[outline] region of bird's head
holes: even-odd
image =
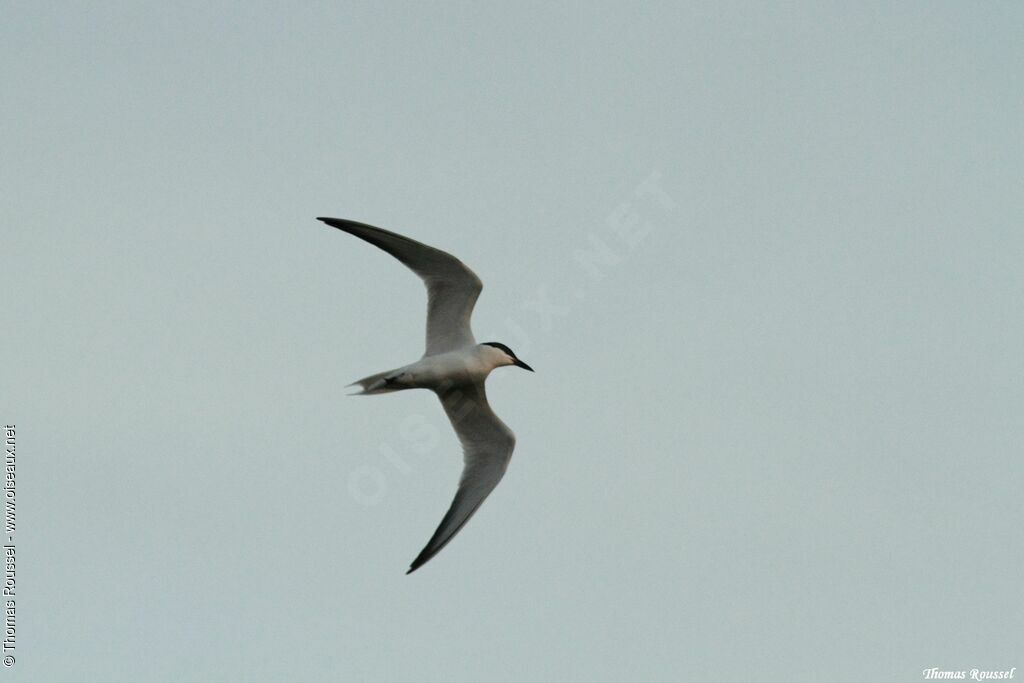
[[[490,347],[484,349],[487,353],[488,357],[492,358],[496,367],[501,366],[513,365],[533,372],[532,368],[524,362],[517,358],[514,352],[507,346],[498,342],[487,342],[480,345],[482,347]]]

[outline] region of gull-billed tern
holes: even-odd
[[[489,373],[497,367],[515,366],[532,371],[531,367],[519,359],[509,347],[497,342],[477,344],[470,326],[472,310],[482,288],[481,280],[462,262],[450,254],[395,233],[350,220],[321,217],[320,221],[364,240],[395,257],[420,277],[426,285],[428,296],[425,354],[420,360],[405,366],[371,375],[352,384],[361,388],[360,395],[377,394],[413,388],[427,388],[437,394],[462,446],[465,466],[453,502],[429,542],[412,562],[407,574],[413,572],[442,550],[468,521],[503,477],[515,445],[515,435],[493,412],[487,401],[484,384]]]

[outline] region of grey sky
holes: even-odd
[[[29,681],[393,680],[916,681],[925,669],[1022,668],[1024,425],[1024,161],[1024,11],[1018,3],[559,4],[145,3],[8,3],[0,17],[0,244],[3,275],[1,420],[18,424],[18,662],[1,677]],[[386,255],[314,221],[321,214],[366,221],[453,251],[485,280],[474,323],[478,339],[507,342],[537,373],[497,371],[488,387],[494,407],[519,436],[507,478],[457,539],[416,575],[402,574],[445,512],[460,472],[458,446],[435,399],[425,391],[347,399],[343,385],[421,354],[425,295],[416,279]],[[595,271],[578,257],[603,253]],[[637,191],[648,180],[666,194]]]

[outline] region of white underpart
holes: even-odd
[[[378,393],[408,388],[429,388],[437,393],[463,448],[464,468],[454,500],[431,539],[410,566],[410,573],[437,554],[463,527],[503,477],[515,445],[515,435],[492,411],[487,401],[484,382],[490,370],[513,362],[503,351],[488,345],[476,345],[470,323],[473,308],[482,288],[482,282],[468,267],[452,255],[395,233],[352,221],[330,218],[319,218],[325,223],[361,238],[392,255],[407,266],[425,282],[428,295],[426,350],[423,358],[407,366],[366,378],[358,383],[365,393]]]

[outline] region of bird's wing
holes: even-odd
[[[487,401],[483,383],[454,387],[437,393],[462,445],[464,454],[464,468],[454,500],[431,539],[412,563],[407,573],[414,571],[436,555],[464,526],[503,477],[515,445],[515,435],[492,411]]]
[[[349,220],[322,217],[317,220],[363,239],[393,256],[415,272],[425,283],[428,293],[428,305],[425,355],[433,355],[475,344],[470,324],[471,314],[483,284],[473,271],[451,254],[389,231]]]

